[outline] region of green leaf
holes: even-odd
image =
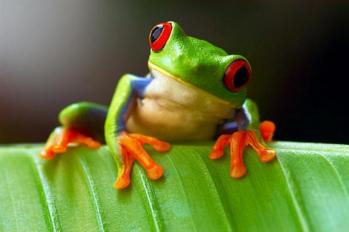
[[[69,152],[50,161],[41,160],[38,156],[40,145],[27,145],[9,146],[0,148],[0,231],[257,231],[341,231],[349,229],[349,146],[337,145],[279,142],[273,144],[278,153],[278,160],[268,164],[260,163],[253,150],[248,150],[245,159],[249,172],[247,176],[239,181],[229,177],[230,160],[228,155],[220,160],[211,160],[207,157],[213,144],[175,145],[169,154],[159,154],[152,152],[154,159],[165,168],[165,177],[158,181],[150,181],[140,167],[136,165],[133,171],[132,187],[124,191],[117,191],[112,188],[117,171],[113,160],[105,146],[97,151],[84,148],[72,148]]]

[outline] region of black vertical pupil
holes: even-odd
[[[236,73],[234,79],[234,86],[237,88],[239,88],[243,86],[248,80],[248,72],[246,68],[244,67],[240,68]]]
[[[159,25],[155,27],[151,32],[150,37],[151,43],[155,42],[159,37],[160,36],[162,31],[163,31],[163,26],[161,25]]]

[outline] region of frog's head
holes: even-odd
[[[237,55],[229,55],[222,49],[217,47],[206,41],[191,37],[185,34],[181,27],[176,22],[167,22],[156,25],[150,32],[149,39],[151,50],[148,63],[150,70],[156,70],[160,72],[164,75],[178,80],[194,88],[203,90],[217,98],[228,102],[236,107],[241,107],[246,98],[246,85],[250,78],[251,71],[249,63],[243,56]]]

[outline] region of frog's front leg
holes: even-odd
[[[163,168],[154,161],[147,152],[143,148],[144,144],[148,144],[152,146],[157,152],[167,152],[170,148],[170,144],[159,140],[153,137],[132,133],[122,132],[118,137],[118,142],[122,158],[122,163],[120,167],[119,175],[114,185],[115,188],[120,189],[126,188],[130,184],[131,178],[131,173],[133,165],[136,159],[146,171],[149,178],[153,180],[159,179],[163,174]]]
[[[138,161],[141,166],[145,169],[149,178],[154,180],[160,178],[163,174],[163,168],[155,162],[143,148],[144,144],[150,144],[157,152],[164,152],[170,150],[170,144],[149,136],[133,133],[129,133],[126,128],[126,122],[130,113],[131,113],[137,99],[142,97],[144,90],[152,79],[148,78],[140,78],[126,73],[120,80],[117,87],[111,104],[108,113],[105,125],[105,136],[107,144],[118,166],[118,176],[116,181],[114,187],[118,189],[122,189],[129,186],[131,179],[130,175],[135,161]],[[121,157],[118,154],[120,153]]]
[[[264,141],[268,142],[272,140],[275,129],[274,123],[270,121],[265,121],[259,124],[259,118],[257,108],[255,104],[251,100],[247,100],[243,107],[242,114],[236,119],[239,120],[239,130],[230,134],[223,134],[219,136],[210,155],[210,159],[218,159],[224,155],[224,148],[229,146],[231,159],[231,176],[235,178],[239,178],[245,175],[246,171],[246,167],[243,160],[243,153],[246,146],[251,146],[258,154],[261,162],[267,162],[272,161],[276,155],[276,151],[268,147]]]

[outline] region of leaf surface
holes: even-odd
[[[57,156],[54,160],[46,161],[39,158],[40,145],[28,145],[6,146],[0,148],[0,231],[257,231],[341,231],[349,229],[349,146],[341,145],[277,142],[272,145],[278,152],[278,160],[267,164],[260,163],[254,152],[248,148],[245,159],[249,172],[247,176],[240,180],[233,179],[229,176],[230,160],[228,155],[220,160],[211,160],[207,157],[213,144],[177,145],[167,154],[158,154],[151,152],[155,160],[165,168],[165,176],[159,181],[150,181],[142,169],[137,164],[133,170],[132,186],[124,191],[117,191],[112,188],[117,171],[116,166],[106,147],[96,151],[85,148],[71,148],[67,154]]]

